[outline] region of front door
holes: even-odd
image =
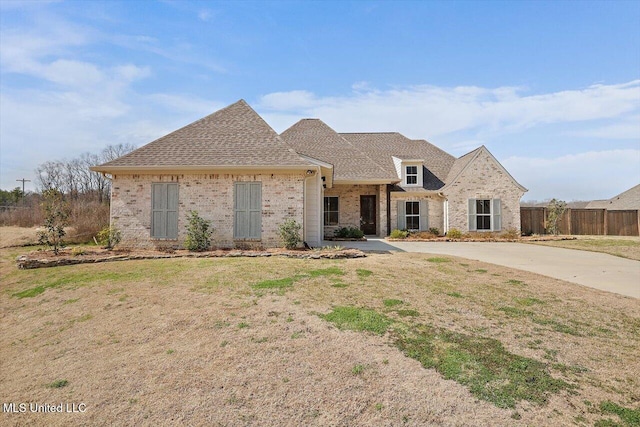
[[[376,195],[361,195],[360,198],[360,219],[361,229],[365,235],[375,235],[377,230],[376,215]]]

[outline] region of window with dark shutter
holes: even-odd
[[[501,231],[501,203],[500,199],[469,199],[469,222],[468,220],[469,231]]]

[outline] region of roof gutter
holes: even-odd
[[[252,166],[244,165],[240,166],[236,165],[206,165],[184,166],[97,166],[89,167],[92,171],[112,174],[119,173],[142,174],[147,174],[157,172],[173,173],[188,172],[195,172],[210,173],[218,171],[258,171],[263,172],[286,171],[304,171],[313,169],[317,165],[310,164],[308,165],[258,165]]]
[[[374,185],[393,184],[397,183],[401,181],[400,179],[370,179],[348,180],[337,180],[333,180],[335,185]]]

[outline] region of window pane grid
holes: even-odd
[[[407,201],[406,204],[406,210],[405,214],[406,218],[406,230],[420,230],[420,203],[416,201]]]
[[[476,224],[477,230],[491,230],[491,200],[476,200]]]
[[[417,184],[418,180],[418,171],[417,166],[406,166],[406,183],[409,184]]]
[[[338,197],[334,196],[324,197],[324,226],[331,225],[337,225],[339,221],[339,217],[338,214],[339,210],[338,205]]]

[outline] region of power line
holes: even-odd
[[[26,179],[22,178],[24,179],[18,179],[15,181],[22,182],[22,196],[24,199],[25,189],[25,182],[31,182],[31,180]]]

